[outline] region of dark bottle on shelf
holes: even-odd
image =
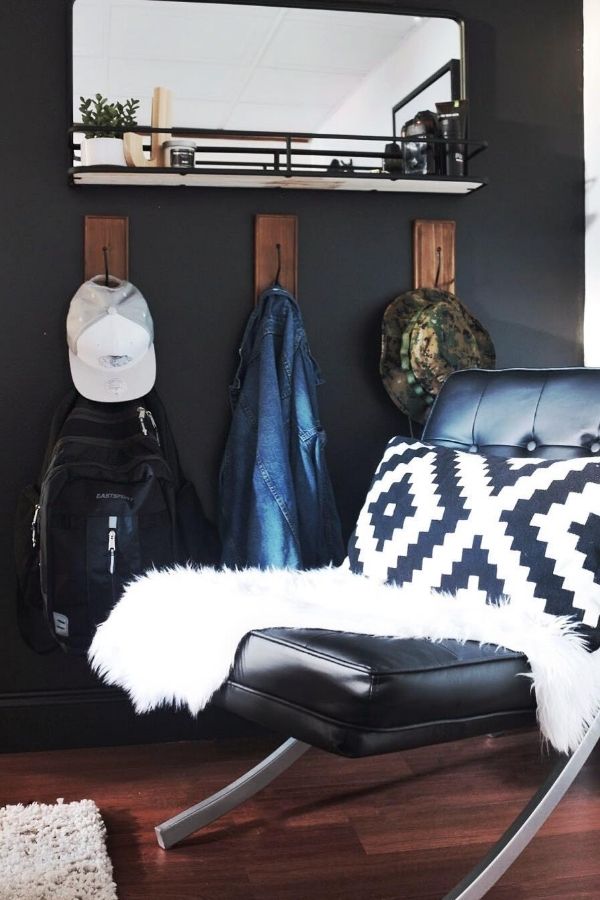
[[[382,169],[389,174],[392,179],[400,177],[404,174],[404,155],[402,146],[395,141],[385,145],[384,151],[385,155],[382,160]]]
[[[444,166],[445,174],[452,177],[463,177],[466,173],[466,146],[459,141],[466,139],[466,100],[461,100],[436,103],[441,138],[449,142],[443,147],[444,153]]]

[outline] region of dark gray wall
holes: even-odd
[[[169,412],[185,468],[194,479],[209,512],[214,513],[217,468],[228,425],[227,386],[235,366],[237,344],[252,303],[253,217],[258,211],[299,215],[299,296],[312,349],[327,380],[320,392],[321,415],[329,437],[329,463],[347,533],[385,440],[407,425],[385,394],[378,377],[379,326],[385,304],[411,284],[410,223],[416,217],[456,219],[458,230],[458,294],[493,333],[500,366],[581,364],[583,256],[582,3],[559,0],[447,0],[446,8],[466,17],[472,136],[488,140],[491,147],[473,163],[473,174],[489,175],[490,185],[467,199],[383,194],[255,190],[69,187],[67,180],[67,10],[66,0],[2,0],[0,7],[0,54],[8,80],[0,157],[1,238],[0,381],[2,419],[0,525],[0,749],[214,733],[232,724],[214,715],[193,724],[181,713],[135,719],[125,704],[88,691],[97,686],[81,660],[64,657],[38,658],[23,646],[17,634],[13,607],[12,520],[18,490],[36,476],[53,408],[69,384],[64,329],[68,301],[82,278],[82,218],[85,213],[128,214],[131,228],[131,277],[149,300],[157,328],[158,388]],[[428,10],[426,0],[412,0],[413,11]]]

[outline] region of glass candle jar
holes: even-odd
[[[167,149],[170,166],[174,168],[193,168],[195,160],[195,150],[196,144],[194,140],[179,139],[176,139],[165,142],[165,148]]]

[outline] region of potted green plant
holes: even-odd
[[[81,141],[81,165],[114,165],[125,166],[126,162],[123,149],[123,132],[113,130],[137,126],[136,116],[140,101],[132,98],[128,99],[123,103],[118,102],[111,103],[98,92],[93,99],[80,97],[80,105],[81,121],[84,126],[101,126],[102,132],[86,131],[85,136]]]

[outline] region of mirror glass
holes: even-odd
[[[73,8],[73,122],[80,122],[79,96],[92,97],[98,92],[112,101],[139,98],[138,124],[150,125],[152,89],[159,85],[173,91],[172,124],[179,127],[391,136],[393,106],[451,60],[461,60],[461,26],[455,20],[433,17],[320,9],[161,0],[75,0]],[[396,113],[398,129],[419,110],[436,109],[435,102],[452,100],[451,76],[447,73]],[[460,80],[460,96],[464,97],[464,82]]]

